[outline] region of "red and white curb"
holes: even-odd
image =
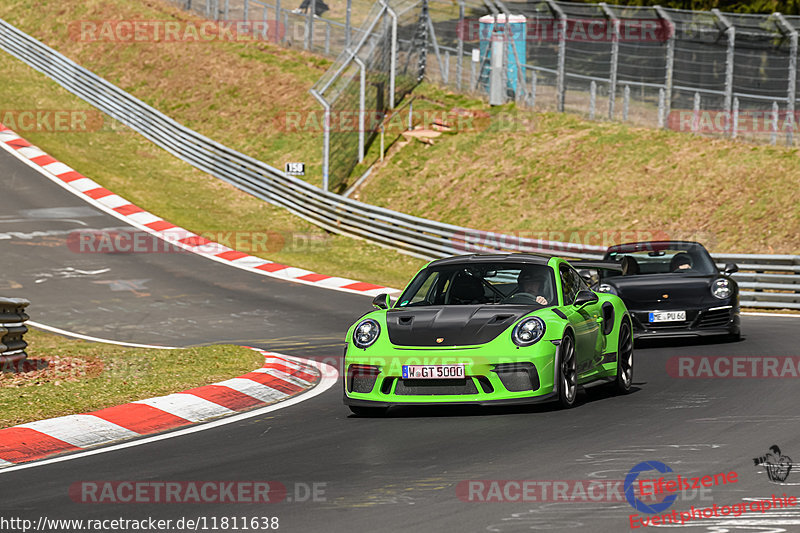
[[[265,355],[265,363],[261,368],[235,378],[169,395],[141,400],[88,413],[65,416],[18,425],[0,430],[0,469],[21,463],[43,459],[58,454],[76,451],[161,432],[277,403],[289,399],[317,386],[322,377],[318,368],[299,359],[267,351],[251,348]]]
[[[136,228],[156,236],[173,245],[216,261],[267,276],[330,289],[372,296],[385,292],[395,292],[395,289],[339,277],[325,275],[273,262],[224,246],[164,220],[104,188],[30,143],[0,123],[0,145],[52,180],[96,207]]]

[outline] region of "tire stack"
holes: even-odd
[[[27,356],[25,349],[28,343],[22,338],[28,330],[24,323],[30,318],[24,311],[30,303],[28,300],[16,298],[0,298],[0,365],[4,368],[8,365],[13,365],[25,360]]]

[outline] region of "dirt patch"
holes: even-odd
[[[102,374],[104,367],[103,363],[100,359],[65,356],[44,356],[12,363],[2,364],[0,376],[0,387],[15,387],[38,386],[46,384],[60,385],[64,382],[77,381],[98,377]]]

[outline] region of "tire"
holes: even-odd
[[[571,408],[575,405],[577,396],[577,375],[575,345],[571,336],[567,334],[563,337],[559,347],[560,355],[559,360],[558,385],[558,396],[559,402],[563,408]]]
[[[617,356],[617,368],[616,377],[614,383],[614,391],[618,394],[626,394],[630,392],[632,384],[633,372],[633,341],[630,324],[626,319],[623,319],[620,329]]]
[[[367,418],[372,417],[380,417],[386,414],[388,407],[373,407],[359,406],[349,405],[348,407],[353,414],[359,417],[363,417]]]

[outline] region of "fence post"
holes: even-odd
[[[790,53],[789,62],[786,116],[789,123],[786,135],[786,142],[787,146],[793,146],[793,131],[796,125],[795,114],[796,87],[797,81],[797,64],[798,42],[798,30],[790,23],[789,23],[781,13],[773,13],[779,23],[789,34],[790,42]]]
[[[556,93],[557,91],[557,110],[563,113],[565,106],[565,65],[566,43],[566,17],[563,11],[554,0],[546,0],[548,7],[558,20],[558,48]]]
[[[345,48],[349,48],[351,44],[351,18],[352,0],[347,0],[346,5],[345,33]]]
[[[310,8],[306,20],[306,39],[305,50],[313,50],[314,19],[314,17],[316,10],[316,0],[311,0],[310,4]]]
[[[224,7],[224,20],[226,20],[227,21],[229,17],[229,6],[230,0],[225,0]]]
[[[692,133],[696,135],[699,129],[700,109],[701,98],[699,92],[695,92],[694,96],[693,109],[692,129]]]
[[[461,90],[462,86],[463,70],[464,42],[464,32],[468,30],[465,26],[464,17],[465,13],[464,0],[458,0],[459,8],[459,20],[457,34],[458,39],[457,46],[456,85],[456,90]]]
[[[666,24],[668,28],[669,34],[667,41],[665,68],[665,78],[664,87],[665,95],[663,117],[664,125],[666,125],[671,108],[672,96],[675,41],[676,27],[668,13],[661,6],[655,6],[656,13]]]
[[[329,176],[329,162],[330,140],[330,105],[317,91],[312,88],[310,91],[313,96],[320,102],[324,109],[323,132],[323,156],[322,169],[323,181],[322,188],[324,191],[328,191]]]
[[[730,118],[732,111],[733,87],[735,36],[735,28],[725,16],[717,9],[712,9],[712,12],[725,27],[724,33],[727,33],[728,40],[727,41],[726,66],[724,96],[724,105],[726,113]]]
[[[733,106],[732,129],[732,138],[734,139],[737,137],[738,133],[739,109],[739,102],[738,98],[734,97]]]
[[[447,77],[449,82],[450,64],[450,53],[449,51],[445,51],[444,56],[444,68],[447,73]]]
[[[624,88],[623,95],[623,122],[627,122],[629,115],[630,93],[630,86],[626,84]]]
[[[365,155],[365,104],[366,82],[366,65],[357,55],[353,55],[353,61],[360,67],[359,84],[359,136],[358,159],[359,163],[363,162]]]
[[[770,142],[771,145],[775,145],[777,140],[778,124],[779,107],[777,102],[773,100],[772,109],[772,118]]]
[[[617,83],[619,47],[620,21],[606,3],[599,3],[602,9],[607,18],[611,21],[613,28],[613,33],[612,37],[609,82],[609,91],[608,118],[613,121],[615,112],[615,103]]]
[[[330,22],[326,22],[325,39],[325,53],[326,55],[330,55],[330,45],[331,31],[331,27]]]
[[[665,126],[665,90],[662,86],[660,89],[659,87],[658,110],[658,128],[662,130]]]
[[[263,27],[262,28],[262,37],[265,42],[268,38],[268,10],[266,4],[263,8],[263,12],[262,16],[264,23]]]
[[[394,109],[395,105],[396,64],[397,58],[397,15],[393,8],[384,0],[380,0],[381,4],[392,19],[391,30],[391,47],[390,68],[390,94],[389,109]],[[430,18],[428,18],[428,22],[430,25]],[[436,36],[432,33],[434,40]]]
[[[279,34],[280,36],[280,22],[281,4],[281,0],[276,0],[275,12],[274,29],[275,35],[274,39],[277,44],[280,39]],[[266,25],[269,25],[268,20]]]
[[[590,93],[589,112],[589,116],[590,120],[595,120],[596,91],[597,84],[593,79],[590,83]]]
[[[536,96],[537,84],[537,72],[534,70],[532,70],[531,83],[529,98],[529,104],[532,111],[535,107]]]

